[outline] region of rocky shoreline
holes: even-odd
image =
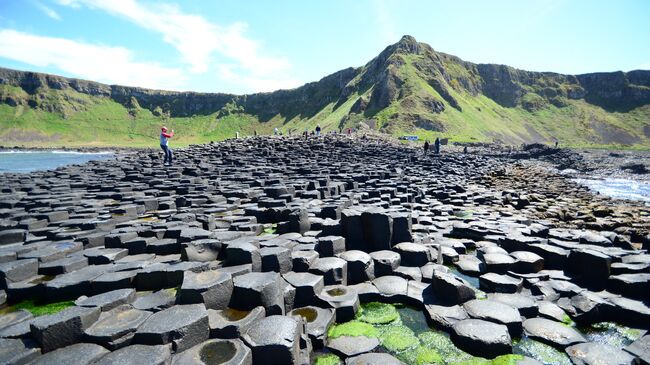
[[[199,364],[325,363],[323,351],[331,364],[453,363],[435,342],[420,338],[414,348],[401,346],[406,335],[402,327],[369,328],[384,323],[368,303],[406,304],[423,312],[432,327],[448,334],[451,346],[471,363],[528,364],[550,363],[532,353],[512,355],[519,339],[546,346],[577,364],[650,362],[650,255],[650,209],[640,203],[620,201],[592,194],[588,189],[545,167],[533,153],[512,158],[512,151],[485,151],[479,148],[426,156],[418,149],[371,138],[327,137],[314,139],[257,137],[175,149],[176,166],[164,167],[158,150],[133,151],[113,159],[28,174],[0,174],[0,300],[7,306],[0,317],[0,363]],[[610,322],[636,329],[634,338],[625,344],[603,344],[590,340],[572,326],[596,324]],[[56,313],[39,316],[17,307],[26,300],[41,304],[69,301],[68,307]],[[575,159],[568,151],[555,154],[562,162]]]

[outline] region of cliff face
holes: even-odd
[[[57,114],[67,118],[77,112],[90,109],[93,103],[103,100],[119,103],[137,116],[137,108],[147,109],[157,116],[175,117],[209,116],[215,114],[218,118],[233,109],[263,123],[271,120],[320,122],[324,115],[337,116],[331,127],[340,129],[366,119],[368,125],[393,133],[413,130],[452,131],[462,127],[449,124],[499,117],[514,119],[531,133],[516,132],[516,138],[523,140],[538,136],[540,127],[532,127],[530,121],[539,120],[537,124],[543,127],[548,121],[540,119],[536,112],[546,110],[563,116],[562,108],[573,108],[566,123],[588,123],[608,126],[613,117],[607,113],[625,113],[650,105],[650,71],[596,73],[573,76],[547,72],[530,72],[503,65],[476,64],[439,52],[409,36],[405,36],[397,43],[389,46],[363,67],[345,69],[295,89],[245,95],[216,93],[176,92],[104,84],[52,75],[0,68],[0,102],[13,107],[21,106]],[[636,130],[647,130],[650,126],[629,125],[629,130],[616,131],[633,136],[624,140],[639,142]],[[481,134],[476,138],[483,139],[500,134],[499,130],[489,131],[478,125]],[[496,106],[485,105],[486,98]],[[585,112],[592,118],[584,122]]]

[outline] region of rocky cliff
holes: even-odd
[[[484,125],[472,126],[477,121],[488,123],[490,117],[515,121],[518,127],[508,136],[516,140],[545,139],[557,129],[535,113],[546,111],[566,117],[565,126],[572,126],[580,115],[596,130],[592,142],[609,143],[604,135],[623,135],[621,143],[644,144],[647,140],[648,123],[618,122],[616,114],[634,112],[645,118],[650,100],[650,71],[596,73],[573,76],[547,72],[530,72],[503,65],[476,64],[439,52],[409,36],[405,36],[397,43],[389,46],[375,58],[362,67],[345,69],[295,89],[245,95],[214,93],[176,92],[110,85],[58,76],[0,68],[0,103],[53,113],[65,118],[90,108],[94,100],[111,100],[130,110],[145,109],[157,116],[172,118],[214,115],[218,118],[234,111],[251,117],[261,123],[281,119],[283,124],[301,121],[326,123],[326,128],[337,129],[361,123],[392,133],[415,132],[419,130],[456,134],[475,133],[459,124],[465,122],[482,134],[467,138],[479,140],[507,136],[509,131],[485,130]]]

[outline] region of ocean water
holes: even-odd
[[[581,178],[573,180],[588,187],[593,191],[613,198],[634,200],[638,201],[642,201],[649,205],[650,205],[650,181],[639,181],[627,179],[596,179]]]
[[[0,152],[0,173],[14,172],[21,173],[26,173],[39,170],[45,170],[54,169],[58,167],[75,164],[81,164],[89,161],[96,160],[110,159],[115,156],[113,152],[102,152],[92,153],[68,151],[28,151],[6,150]]]

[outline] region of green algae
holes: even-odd
[[[361,305],[360,309],[357,314],[356,319],[367,323],[374,324],[386,324],[394,321],[399,318],[399,314],[395,306],[388,304],[376,302],[373,302]]]
[[[379,337],[379,330],[370,324],[355,320],[353,320],[348,322],[334,325],[328,331],[328,337],[333,338],[344,336],[358,336],[375,337],[373,338]]]
[[[448,363],[452,363],[466,361],[472,359],[473,356],[456,347],[446,333],[439,331],[422,332],[418,337],[424,347],[435,349]]]
[[[314,365],[336,365],[341,364],[341,361],[339,357],[334,354],[323,354],[325,355],[320,355],[315,358]]]
[[[530,357],[539,361],[544,364],[563,365],[571,365],[572,363],[567,354],[558,350],[553,347],[528,338],[523,338],[513,349],[513,353]]]
[[[566,314],[565,313],[562,319],[562,323],[563,323],[570,326],[575,326],[575,322]]]
[[[523,355],[514,354],[511,354],[507,355],[502,355],[497,357],[490,362],[494,365],[515,365],[520,361],[524,359]]]
[[[628,327],[611,322],[599,322],[585,328],[581,328],[581,330],[589,341],[604,344],[608,344],[613,346],[622,348],[630,344],[638,339],[642,336],[643,331],[638,329]]]
[[[42,303],[32,300],[26,300],[21,302],[20,302],[2,309],[0,314],[4,314],[19,310],[27,310],[35,316],[40,316],[58,313],[59,312],[69,307],[74,306],[74,301],[67,301],[48,303]]]
[[[382,329],[379,338],[383,347],[390,351],[399,353],[408,349],[414,348],[420,344],[419,340],[415,335],[413,331],[407,327],[402,325],[391,325]]]

